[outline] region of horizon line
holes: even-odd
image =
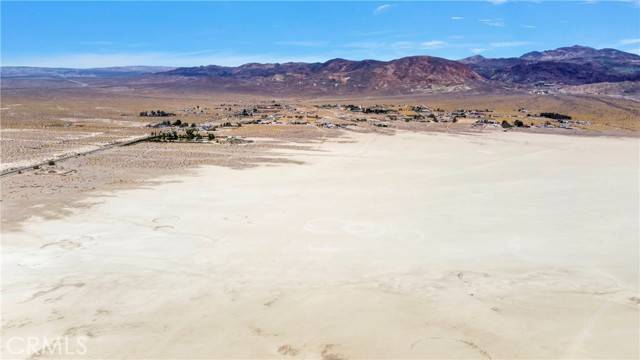
[[[555,50],[564,48],[581,47],[599,50],[606,50],[610,49],[633,55],[640,56],[640,54],[623,50],[613,47],[607,47],[599,48],[575,44],[574,45],[562,46],[554,49],[540,50],[535,50],[526,52],[519,56],[505,57],[493,57],[485,56],[480,53],[460,58],[454,59],[441,56],[436,56],[423,54],[409,55],[399,57],[386,60],[373,58],[351,59],[344,57],[329,57],[325,60],[311,60],[308,56],[305,62],[305,56],[300,56],[301,60],[286,60],[268,61],[266,55],[264,61],[255,60],[251,61],[241,61],[234,65],[220,65],[214,62],[204,62],[185,65],[153,64],[136,63],[129,65],[124,64],[99,66],[94,65],[86,66],[66,66],[48,65],[10,64],[6,65],[0,59],[0,68],[38,68],[61,69],[75,69],[82,70],[137,67],[156,67],[173,68],[198,67],[214,66],[225,67],[239,67],[252,64],[277,65],[296,63],[301,64],[309,64],[326,63],[331,61],[340,60],[355,62],[367,61],[388,62],[413,57],[426,57],[443,59],[456,62],[473,57],[480,57],[492,59],[519,58],[530,52],[542,52],[550,50]],[[123,57],[123,54],[114,53],[110,54],[87,54],[75,54],[75,56],[90,56],[94,57],[115,56]],[[233,56],[227,56],[227,58],[241,58],[244,56],[238,55]],[[244,58],[250,58],[257,55],[245,55]],[[146,54],[141,52],[138,56]]]

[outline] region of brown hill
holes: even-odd
[[[335,94],[365,93],[396,94],[416,93],[451,89],[469,88],[484,80],[466,65],[458,62],[435,57],[421,56],[413,56],[390,61],[377,61],[373,60],[353,61],[342,59],[335,59],[322,63],[247,64],[236,67],[206,66],[177,69],[153,75],[156,81],[169,77],[173,78],[173,85],[185,81],[197,86],[203,86],[241,91],[249,91],[279,93],[302,93]],[[178,76],[182,81],[176,80]]]

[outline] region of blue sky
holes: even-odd
[[[598,48],[611,47],[640,54],[640,3],[636,0],[612,2],[594,1],[566,1],[562,2],[494,0],[467,2],[190,2],[1,2],[1,65],[88,67],[140,65],[196,66],[209,64],[234,65],[250,62],[323,61],[334,58],[387,60],[410,55],[428,55],[457,59],[476,54],[492,57],[518,56],[526,52],[579,44]]]

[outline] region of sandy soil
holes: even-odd
[[[66,215],[74,208],[86,206],[83,201],[89,197],[101,197],[106,192],[152,185],[158,183],[158,178],[168,174],[179,173],[186,175],[191,174],[194,168],[204,165],[216,165],[235,169],[239,169],[267,164],[297,162],[286,157],[290,149],[307,149],[315,142],[322,141],[321,132],[316,140],[309,136],[303,142],[293,143],[272,139],[257,139],[252,144],[238,145],[204,144],[190,143],[176,144],[147,142],[124,147],[117,147],[101,152],[57,162],[53,166],[45,165],[36,170],[27,170],[0,178],[1,200],[1,225],[4,230],[15,230],[20,229],[24,220],[32,216],[48,218],[58,218]]]
[[[290,148],[286,155],[290,162],[239,169],[205,165],[189,175],[172,174],[153,186],[105,193],[85,201],[92,204],[60,218],[31,218],[17,231],[2,230],[2,308],[3,356],[8,357],[6,340],[18,336],[84,338],[89,358],[267,358],[288,357],[333,359],[356,358],[638,358],[640,299],[638,292],[638,138],[578,137],[502,132],[474,135],[399,132],[396,136],[350,133],[351,141],[336,139],[313,145],[314,151]],[[51,352],[43,349],[32,357],[49,357]]]

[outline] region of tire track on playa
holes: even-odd
[[[463,344],[476,351],[484,358],[489,360],[493,359],[491,355],[483,348],[474,342],[469,340],[457,338],[430,337],[426,338],[420,339],[411,344],[410,349],[413,350],[416,345],[424,341],[431,340],[439,340],[452,341],[457,342]]]
[[[577,354],[580,349],[584,349],[584,345],[591,334],[593,327],[611,305],[611,302],[604,300],[593,315],[591,315],[588,319],[580,332],[575,336],[563,358],[571,358],[576,359],[582,357]]]
[[[225,238],[215,237],[181,231],[174,231],[174,226],[163,223],[167,221],[179,221],[181,217],[175,216],[153,218],[150,222],[138,221],[131,219],[116,217],[105,217],[104,220],[111,223],[123,223],[150,230],[144,233],[134,236],[135,240],[143,241],[193,241],[198,249],[213,247]],[[100,261],[123,261],[128,266],[143,270],[152,271],[165,274],[180,275],[203,278],[212,278],[210,273],[193,271],[190,264],[186,264],[180,259],[170,260],[164,256],[144,255],[138,252],[128,253],[108,251],[101,247],[99,254]],[[98,253],[85,241],[78,241],[77,245],[83,249],[85,254],[89,254],[98,257]],[[108,233],[84,235],[80,237],[92,240],[94,244],[100,243],[100,237],[109,237]],[[59,245],[60,241],[47,242],[37,250],[53,250],[52,245]],[[114,275],[121,274],[117,271],[101,273]],[[149,261],[157,262],[157,265],[145,263]],[[166,270],[173,267],[174,271]]]
[[[29,302],[36,299],[49,294],[66,287],[71,287],[80,288],[86,285],[84,282],[68,283],[65,282],[65,279],[61,279],[58,283],[47,289],[38,291],[32,294],[32,296],[21,303]]]

